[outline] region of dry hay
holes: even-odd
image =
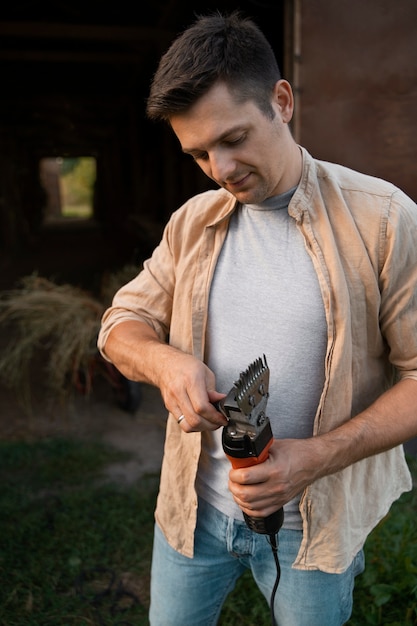
[[[96,342],[102,315],[118,287],[132,278],[137,273],[138,268],[128,267],[115,274],[109,274],[103,284],[103,302],[80,288],[67,284],[59,285],[50,280],[34,274],[23,278],[18,288],[0,293],[0,325],[2,329],[2,340],[6,345],[2,346],[0,358],[0,380],[6,386],[16,390],[21,401],[25,403],[30,402],[31,382],[36,368],[42,367],[42,382],[53,395],[64,397],[76,385],[80,378],[80,374],[88,377],[92,362],[98,355]]]

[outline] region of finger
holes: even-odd
[[[214,430],[227,424],[227,420],[222,413],[221,413],[207,400],[202,404],[192,404],[191,400],[188,399],[188,403],[186,400],[181,406],[181,410],[192,429],[197,430]]]
[[[193,419],[189,418],[186,416],[181,415],[180,418],[178,425],[184,432],[192,432],[213,431],[219,428],[219,425],[213,423],[198,415],[196,420],[193,416]]]

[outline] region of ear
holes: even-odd
[[[289,123],[292,119],[294,108],[294,98],[291,86],[289,82],[283,79],[281,79],[275,84],[273,92],[273,100],[274,104],[278,105],[281,114],[281,118],[284,123]]]

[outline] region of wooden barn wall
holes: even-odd
[[[318,158],[334,161],[392,181],[417,201],[417,38],[416,34],[417,4],[416,0],[336,0],[297,0],[294,4],[292,47],[290,69],[297,96],[297,113],[294,122],[294,132],[298,140]]]

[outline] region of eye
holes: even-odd
[[[238,145],[243,142],[246,138],[246,134],[242,134],[244,135],[240,135],[236,138],[232,138],[225,140],[225,144],[230,146],[232,147]]]
[[[191,154],[191,158],[192,157],[194,161],[206,161],[208,158],[208,153],[206,152],[203,152],[199,153]]]

